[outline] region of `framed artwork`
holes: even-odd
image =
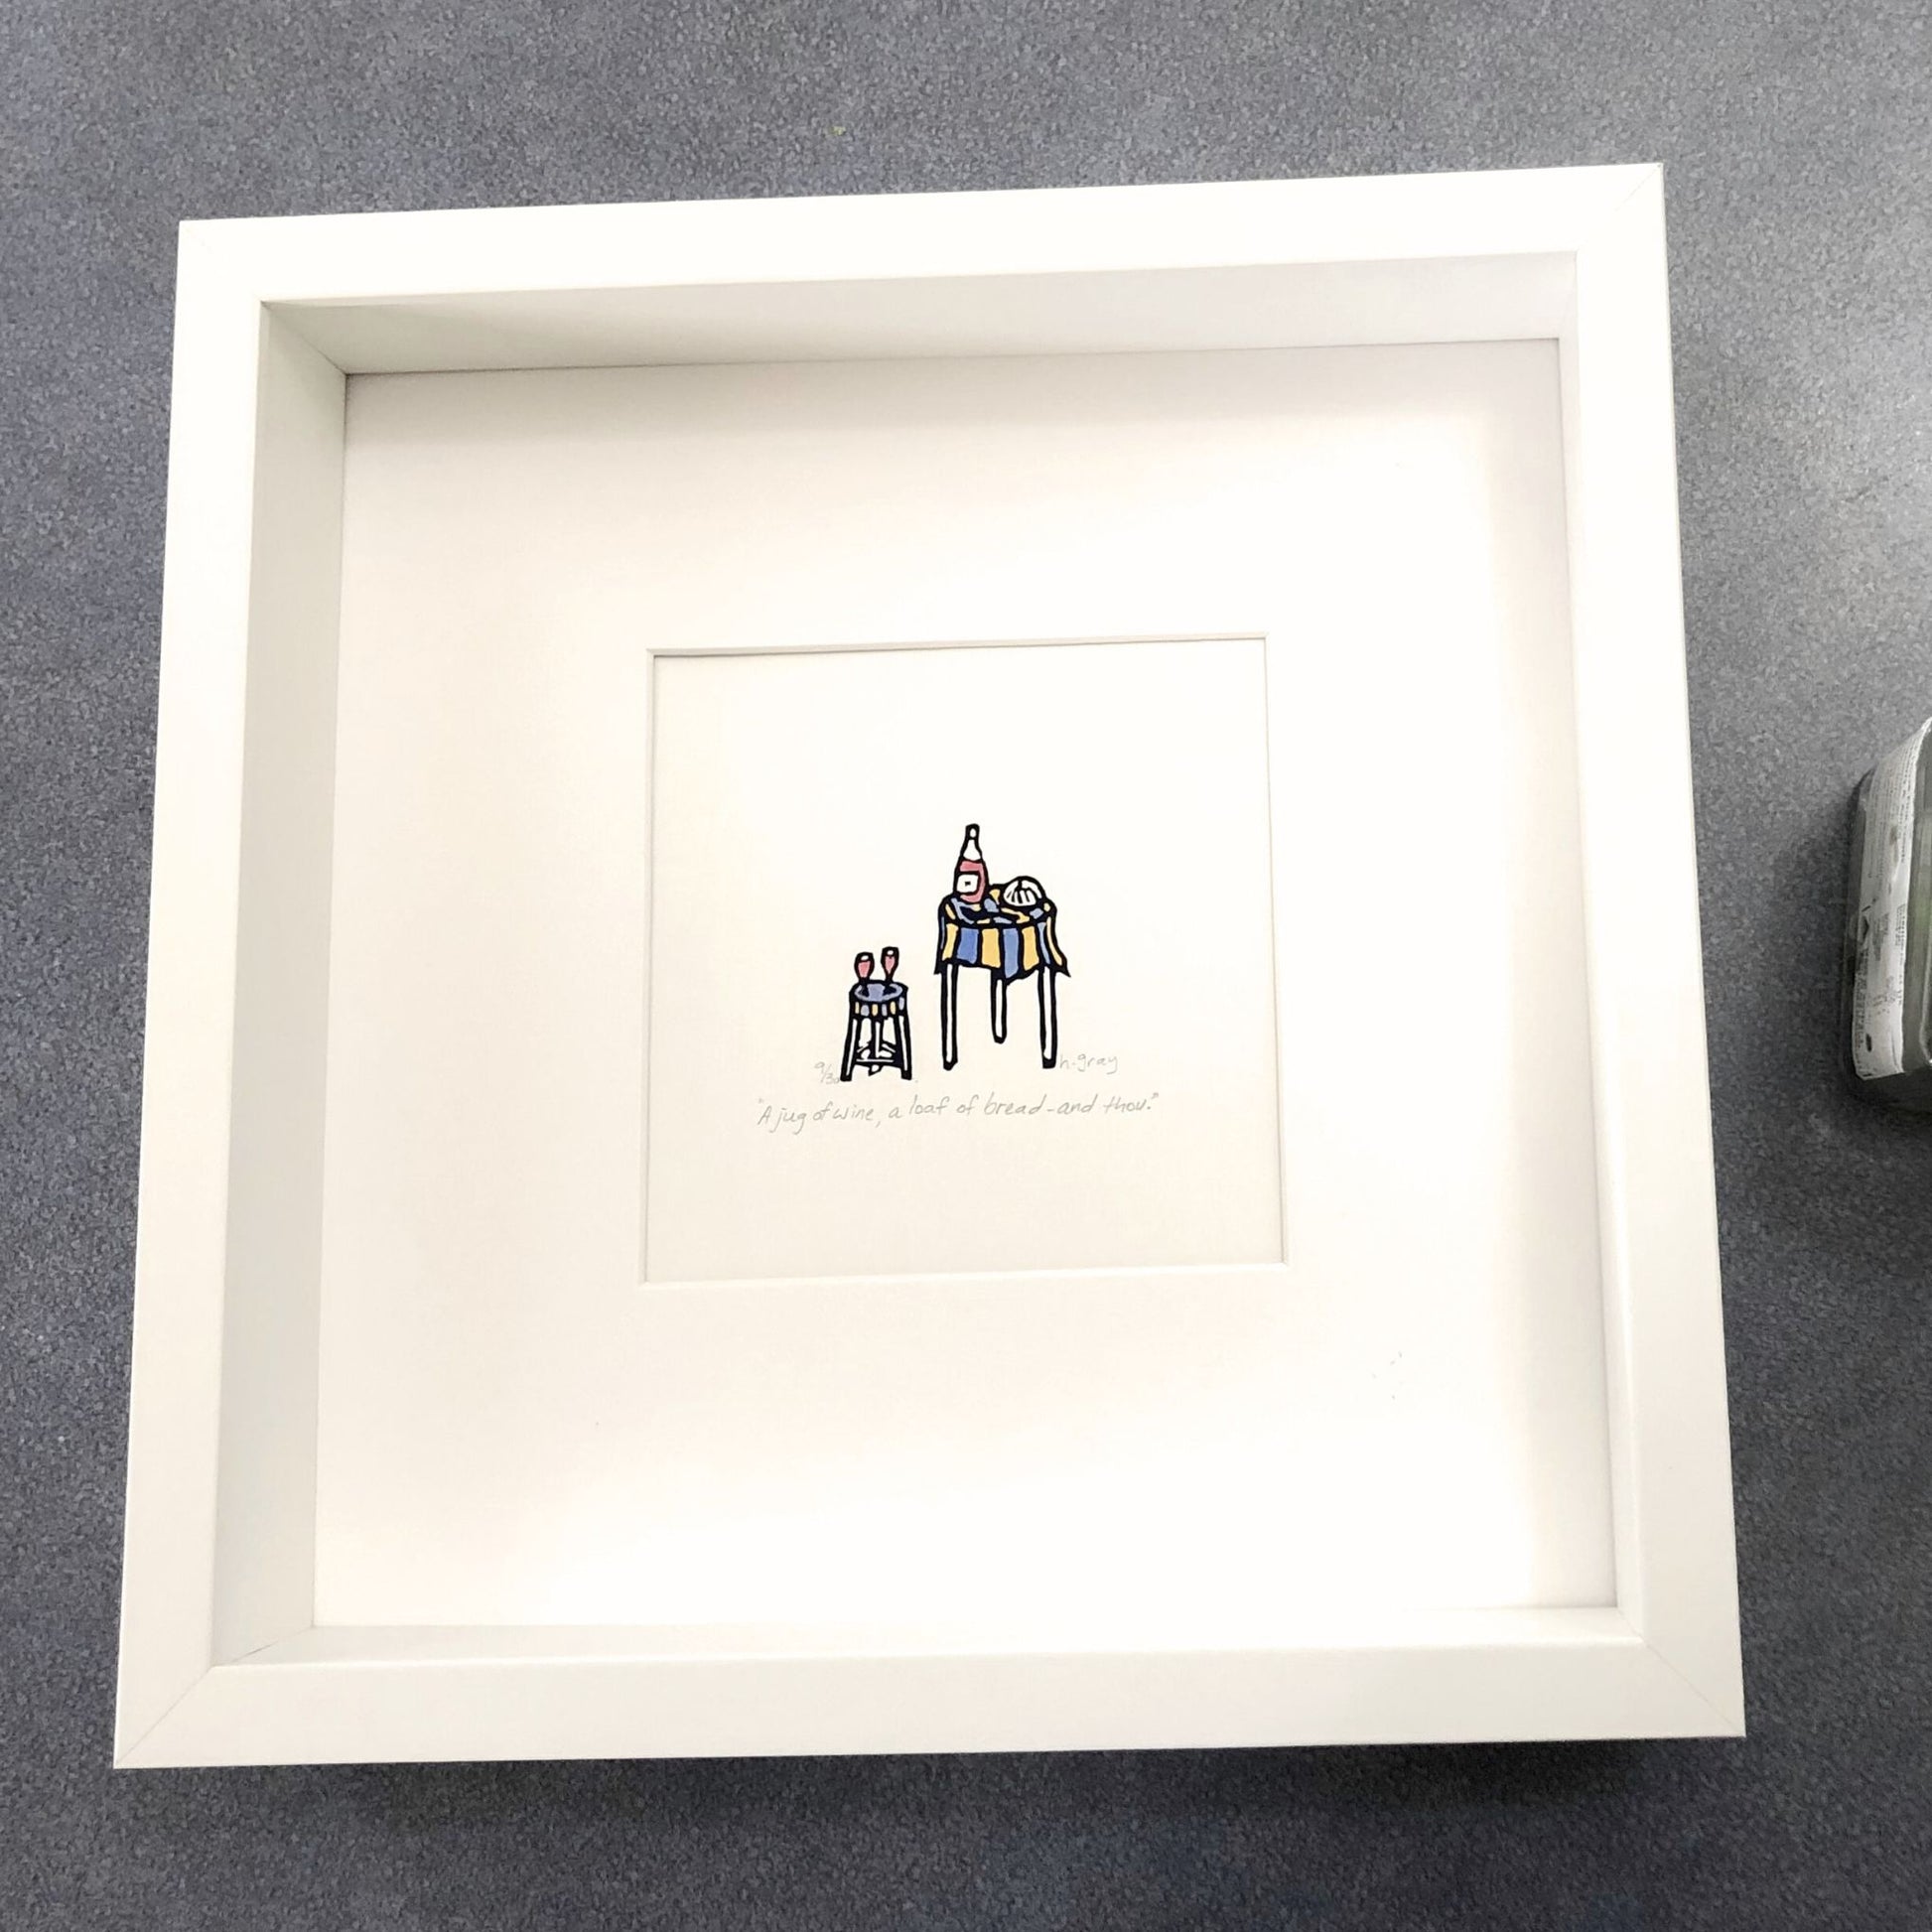
[[[1742,1714],[1679,599],[1661,178],[1648,168],[1432,178],[193,222],[181,240],[117,1759],[121,1765],[1733,1734]]]

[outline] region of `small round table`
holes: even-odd
[[[1056,1064],[1058,1040],[1056,981],[1070,970],[1056,936],[1054,903],[1042,897],[1035,905],[1010,907],[1002,903],[997,887],[976,904],[949,894],[938,906],[938,945],[935,970],[941,977],[941,1042],[943,1066],[950,1071],[958,1059],[957,1002],[960,968],[982,967],[991,973],[990,1002],[991,1029],[995,1042],[1005,1042],[1007,1028],[1007,995],[1010,982],[1033,975],[1036,979],[1041,1064],[1048,1069]]]

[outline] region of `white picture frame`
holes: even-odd
[[[1423,178],[234,220],[184,224],[177,306],[125,1565],[115,1757],[118,1765],[1734,1735],[1743,1720],[1680,601],[1662,178],[1649,166]],[[558,1624],[364,1626],[316,1619],[317,1385],[345,402],[350,377],[378,373],[1523,341],[1555,343],[1560,375],[1579,826],[1615,1601],[1306,1614],[1217,1634],[896,1632]]]

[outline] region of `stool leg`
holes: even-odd
[[[840,1076],[841,1081],[849,1082],[852,1078],[858,1049],[861,1022],[857,1013],[849,1009],[848,1024]]]
[[[909,995],[904,1009],[896,1020],[897,1058],[902,1079],[909,1081],[913,1078],[909,1022]]]
[[[882,1062],[883,1050],[883,1021],[875,1016],[870,1023],[870,1035],[868,1047],[868,1068],[869,1076],[876,1074]]]
[[[1057,974],[1043,962],[1037,973],[1038,988],[1040,1048],[1043,1067],[1050,1068],[1056,1066],[1058,1041],[1056,986]]]
[[[1007,983],[1002,973],[996,968],[991,976],[991,994],[990,998],[992,1035],[996,1043],[1004,1043],[1007,1035]]]
[[[951,1070],[957,1063],[957,1007],[959,966],[955,960],[941,964],[940,1012],[942,1063],[945,1070]]]

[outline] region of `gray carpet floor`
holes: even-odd
[[[152,8],[17,0],[0,14],[0,1925],[10,1928],[874,1927],[1129,1928],[1925,1928],[1932,1916],[1932,1127],[1863,1109],[1837,1084],[1833,1028],[1845,798],[1861,769],[1932,708],[1932,38],[1918,0],[1811,7],[1369,0],[1354,5],[725,0],[723,4],[174,0]],[[1701,854],[1751,1736],[1735,1744],[114,1774],[107,1772],[124,1428],[174,224],[184,216],[553,202],[1140,182],[1637,160],[1667,163]]]

